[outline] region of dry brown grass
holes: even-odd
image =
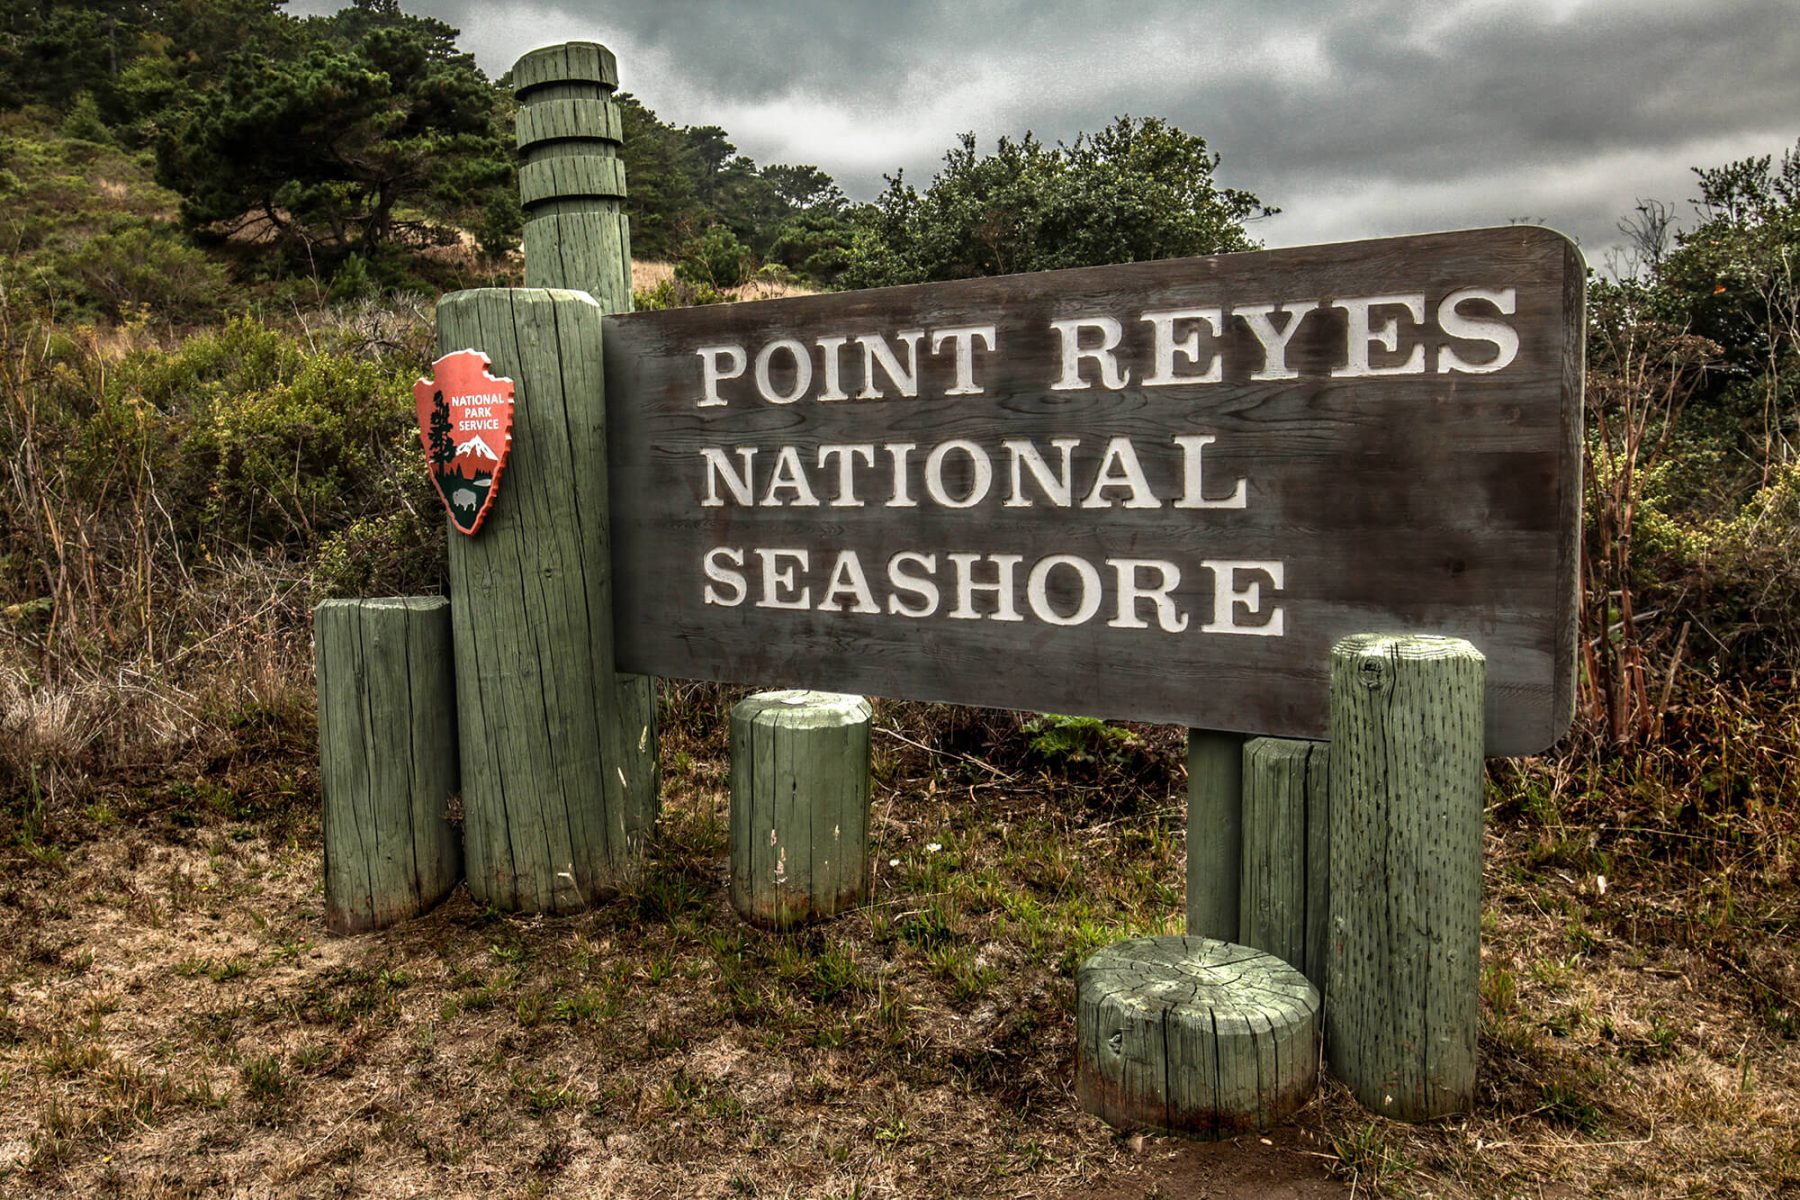
[[[460,892],[426,918],[384,933],[337,940],[324,935],[305,671],[275,655],[263,680],[212,698],[174,765],[107,796],[108,813],[52,821],[35,855],[9,844],[0,895],[0,1071],[12,1102],[0,1108],[0,1190],[10,1195],[1183,1196],[1331,1195],[1764,1197],[1798,1186],[1794,891],[1749,880],[1722,897],[1718,878],[1651,859],[1573,857],[1596,830],[1523,810],[1504,792],[1489,835],[1481,1099],[1469,1118],[1416,1128],[1368,1118],[1333,1084],[1281,1136],[1222,1151],[1116,1137],[1073,1103],[1072,966],[1092,946],[1131,933],[1179,927],[1182,823],[1178,730],[1144,729],[1107,764],[1046,761],[1027,753],[1015,718],[919,705],[883,705],[876,739],[875,896],[870,906],[798,936],[765,935],[740,924],[726,902],[724,712],[734,692],[693,686],[667,689],[663,835],[643,888],[576,919],[521,918],[480,911]]]
[[[725,295],[732,299],[742,301],[781,298],[814,294],[814,290],[791,280],[777,277],[757,276],[739,288],[727,290]],[[632,264],[632,285],[635,292],[651,292],[660,285],[674,282],[674,264],[665,262],[634,260]]]

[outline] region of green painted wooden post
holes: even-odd
[[[744,919],[772,928],[787,928],[850,908],[866,899],[869,885],[867,838],[870,786],[870,704],[860,696],[814,691],[794,690],[759,693],[737,703],[731,714],[731,900]]]
[[[622,208],[627,186],[619,151],[623,138],[621,115],[611,97],[618,84],[616,57],[605,46],[590,42],[571,42],[532,50],[514,63],[513,86],[519,105],[515,128],[521,157],[521,202],[525,211],[524,250],[526,286],[582,290],[593,298],[603,315],[632,311],[633,297],[628,221]],[[659,782],[656,682],[648,676],[620,674],[615,677],[610,707],[620,728],[644,732],[643,752],[625,763],[632,809],[656,812]],[[606,478],[603,458],[594,477]]]
[[[1330,685],[1330,922],[1327,973],[1326,1053],[1329,1064],[1365,1107],[1383,1116],[1419,1121],[1468,1109],[1474,1098],[1478,1018],[1485,660],[1469,642],[1448,637],[1361,635],[1343,639],[1333,648]]]
[[[619,148],[622,143],[622,121],[611,96],[619,84],[613,52],[596,43],[572,42],[533,50],[517,61],[511,77],[520,105],[515,123],[521,156],[520,189],[525,214],[524,251],[527,286],[587,290],[607,313],[630,311],[632,298],[628,224],[621,205],[627,189]]]
[[[474,347],[490,355],[493,375],[512,378],[517,386],[511,457],[496,505],[478,536],[451,535],[449,566],[454,625],[468,880],[472,896],[506,910],[570,912],[586,906],[634,876],[657,811],[656,745],[640,681],[615,677],[600,306],[584,293],[541,289],[484,289],[445,295],[437,307],[441,350]]]
[[[1239,937],[1241,838],[1242,749],[1247,737],[1243,734],[1193,729],[1188,734],[1187,909],[1187,934],[1235,943]]]
[[[1240,921],[1240,942],[1271,952],[1300,971],[1323,993],[1325,987],[1325,952],[1328,917],[1329,868],[1328,745],[1318,741],[1259,737],[1246,743],[1243,752],[1243,816]]]
[[[1303,1106],[1317,1086],[1320,1001],[1317,990],[1294,969],[1266,952],[1210,939],[1164,935],[1122,941],[1099,951],[1080,968],[1077,979],[1077,1097],[1084,1109],[1120,1129],[1151,1128],[1215,1139],[1270,1128]]]
[[[353,933],[382,928],[426,911],[454,888],[463,868],[460,840],[449,813],[458,785],[457,735],[449,602],[441,597],[325,601],[314,612],[314,635],[319,707],[326,924],[333,933]]]

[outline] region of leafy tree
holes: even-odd
[[[767,261],[780,264],[795,274],[828,286],[836,284],[850,263],[849,248],[857,228],[849,206],[814,205],[794,213],[779,224],[763,256]]]
[[[1080,135],[1072,145],[1045,146],[1028,133],[1020,142],[1002,137],[993,155],[979,156],[973,133],[964,135],[923,195],[895,175],[882,195],[859,216],[844,280],[852,286],[873,286],[1253,249],[1244,222],[1275,212],[1247,191],[1219,187],[1213,177],[1219,160],[1200,138],[1157,118],[1120,118],[1098,133]]]
[[[1752,157],[1711,169],[1695,169],[1702,190],[1697,206],[1701,220],[1694,229],[1677,234],[1677,246],[1660,265],[1656,279],[1664,291],[1664,303],[1700,333],[1724,347],[1724,380],[1756,380],[1762,410],[1761,457],[1766,464],[1791,458],[1800,446],[1800,412],[1795,411],[1796,378],[1800,378],[1800,220],[1800,145],[1773,164],[1771,156]]]
[[[500,124],[501,100],[469,56],[455,49],[456,30],[439,21],[402,14],[394,0],[359,0],[336,16],[307,22],[310,41],[303,57],[245,54],[232,62],[219,86],[203,96],[182,126],[163,137],[158,147],[158,179],[182,196],[182,216],[193,227],[240,228],[253,221],[263,222],[290,242],[341,253],[356,247],[368,255],[393,242],[445,240],[446,221],[479,213],[494,186],[512,186],[512,141]]]
[[[81,3],[51,0],[0,0],[0,62],[8,85],[0,104],[6,106],[34,102],[63,107],[83,92],[98,92],[118,78],[122,66],[134,55],[139,40],[154,27],[154,7],[136,0],[87,0]]]
[[[115,128],[153,128],[166,109],[181,109],[219,80],[231,58],[252,48],[279,55],[291,53],[300,40],[301,22],[279,11],[283,0],[182,0],[178,3],[151,3],[146,0],[0,0],[0,77],[8,85],[0,91],[0,107],[36,103],[67,111],[84,94],[92,96],[100,118]]]
[[[846,199],[830,175],[815,166],[807,164],[793,165],[776,164],[763,168],[760,174],[770,184],[781,201],[792,211],[840,211],[846,207]]]
[[[617,93],[613,99],[621,115],[624,142],[621,151],[628,183],[625,210],[630,219],[633,251],[640,258],[665,260],[678,257],[684,244],[703,223],[704,210],[699,199],[696,184],[697,169],[693,147],[678,128],[664,123],[630,93]]]

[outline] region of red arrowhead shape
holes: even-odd
[[[416,408],[428,471],[455,529],[472,536],[479,531],[492,508],[510,451],[515,389],[514,381],[489,374],[490,359],[479,350],[465,349],[441,357],[433,363],[434,379],[419,379],[414,386]]]

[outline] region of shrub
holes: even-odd
[[[429,509],[410,508],[357,519],[323,540],[313,563],[312,586],[314,601],[341,597],[436,594],[441,589],[445,573],[446,536],[441,508],[432,493]],[[422,481],[426,476],[422,467],[415,473]]]
[[[714,225],[693,241],[674,269],[677,280],[696,285],[707,285],[716,289],[729,289],[742,286],[749,278],[754,266],[752,253],[729,228]]]
[[[634,307],[640,311],[653,311],[729,302],[735,300],[734,296],[723,292],[708,283],[691,283],[680,278],[670,279],[661,279],[652,289],[633,291]]]
[[[367,296],[373,288],[373,281],[367,263],[361,255],[352,251],[332,275],[328,297],[333,304],[341,304],[358,300]]]
[[[397,473],[418,440],[410,392],[413,367],[330,352],[306,353],[295,339],[242,317],[187,341],[177,353],[153,357],[141,366],[143,397],[173,419],[180,433],[164,479],[176,505],[171,520],[190,537],[251,549],[279,545],[308,549],[358,517],[389,510],[394,504]]]
[[[225,268],[186,241],[168,224],[152,223],[124,227],[115,232],[97,234],[55,256],[51,269],[63,281],[70,299],[83,309],[117,319],[148,315],[172,323],[199,320],[215,313],[227,290]]]

